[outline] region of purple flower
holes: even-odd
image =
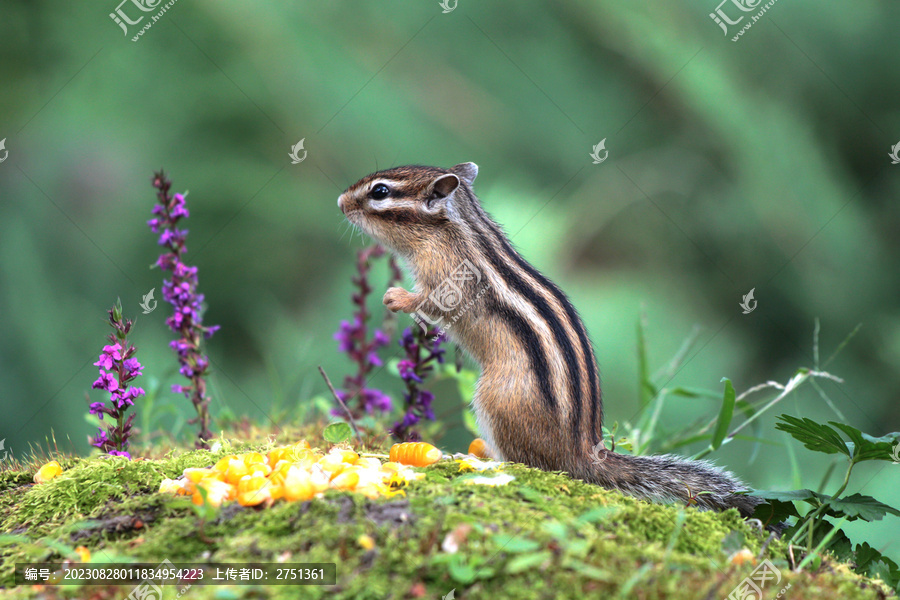
[[[389,336],[379,329],[376,329],[373,336],[373,343],[378,347],[383,347],[389,345],[390,341]]]
[[[341,321],[338,331],[332,337],[339,342],[339,352],[349,353],[354,347],[355,342],[353,338],[359,327],[356,321],[352,327],[348,321]]]
[[[427,390],[419,390],[419,404],[424,417],[430,420],[435,420],[435,416],[431,407],[434,397],[433,393]]]
[[[414,381],[421,384],[423,381],[415,372],[415,364],[412,360],[404,359],[398,362],[398,366],[399,374],[404,381]]]
[[[419,327],[414,330],[408,328],[403,331],[399,342],[407,356],[398,363],[398,371],[407,388],[404,396],[405,410],[403,418],[394,424],[392,431],[393,436],[400,441],[415,441],[419,439],[419,435],[413,428],[423,419],[435,420],[432,404],[434,399],[433,393],[427,390],[419,389],[419,385],[434,369],[434,363],[443,363],[445,350],[442,346],[445,340],[443,335],[437,335],[432,331],[425,331]]]
[[[99,434],[94,439],[92,445],[101,449],[110,442],[105,431],[99,429]]]
[[[92,383],[92,388],[109,392],[111,408],[104,402],[94,402],[90,404],[89,413],[96,416],[103,422],[105,414],[111,418],[105,429],[101,427],[92,441],[92,445],[107,453],[130,457],[126,450],[128,446],[134,415],[125,416],[128,407],[133,405],[135,399],[145,394],[144,389],[137,387],[128,387],[128,382],[141,375],[143,366],[133,356],[136,352],[136,348],[128,343],[127,338],[133,323],[122,316],[121,302],[117,302],[115,306],[109,310],[109,322],[114,332],[107,337],[111,343],[105,346],[97,361],[94,365],[99,367],[99,378]]]
[[[392,408],[392,401],[390,397],[380,390],[368,388],[364,388],[361,392],[362,404],[366,411],[370,414],[377,410],[379,412],[389,412]]]
[[[206,441],[212,437],[209,427],[209,398],[206,394],[206,385],[203,377],[208,367],[208,360],[200,354],[201,339],[209,338],[219,329],[219,325],[207,326],[202,325],[202,308],[204,296],[198,292],[198,268],[185,263],[187,229],[179,229],[179,221],[190,216],[183,194],[170,194],[171,182],[160,172],[153,177],[153,185],[157,190],[158,203],[151,210],[156,217],[147,222],[153,233],[159,233],[158,243],[166,249],[156,262],[158,267],[171,273],[171,278],[163,281],[162,292],[163,300],[172,305],[172,315],[166,319],[166,323],[178,337],[170,345],[177,354],[180,374],[190,380],[190,386],[173,386],[173,390],[185,394],[192,402],[197,412],[200,426],[198,447],[206,447]]]
[[[373,368],[382,367],[384,363],[377,350],[390,344],[390,338],[383,330],[375,329],[370,336],[368,322],[370,316],[367,305],[367,299],[372,290],[368,282],[371,259],[384,256],[384,249],[376,245],[359,251],[357,255],[357,276],[353,278],[355,292],[350,296],[355,307],[352,320],[342,320],[333,336],[338,343],[338,351],[347,354],[356,367],[356,373],[344,377],[344,390],[336,390],[338,396],[348,408],[337,407],[333,413],[344,417],[348,409],[353,417],[360,417],[364,414],[390,411],[392,402],[388,395],[380,391],[365,387]]]
[[[115,376],[111,373],[107,373],[101,369],[99,372],[100,376],[92,385],[92,389],[100,389],[112,392],[116,391],[119,387],[119,383]]]
[[[107,453],[112,456],[122,456],[126,457],[130,460],[132,458],[130,454],[126,451],[121,451],[113,450]]]
[[[101,421],[105,413],[105,402],[95,402],[90,404],[89,411],[90,414],[98,416]]]
[[[125,360],[123,364],[129,378],[133,378],[137,376],[142,375],[142,371],[143,367],[135,358],[131,358]]]

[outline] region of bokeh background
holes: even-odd
[[[684,365],[666,385],[721,390],[720,378],[731,377],[738,392],[770,379],[784,383],[800,367],[814,367],[813,329],[819,318],[821,363],[862,323],[827,369],[845,380],[820,384],[830,403],[808,385],[763,419],[763,444],[736,441],[711,456],[761,489],[816,487],[829,464],[773,429],[774,415],[784,412],[820,420],[843,420],[875,436],[900,429],[900,236],[900,169],[887,155],[900,139],[900,75],[896,67],[897,2],[824,3],[802,0],[775,3],[736,43],[710,17],[717,0],[626,2],[460,2],[446,14],[437,2],[250,3],[231,0],[178,1],[135,43],[130,39],[148,19],[124,33],[109,16],[118,1],[82,3],[2,0],[0,4],[0,132],[9,155],[0,165],[0,440],[17,456],[54,434],[61,448],[85,455],[93,428],[84,417],[95,361],[108,329],[104,313],[118,296],[137,323],[133,337],[155,402],[138,417],[146,440],[160,430],[188,440],[190,405],[167,389],[177,378],[160,292],[161,272],[149,269],[159,250],[145,223],[155,202],[150,175],[162,166],[189,196],[189,261],[197,265],[208,306],[206,322],[223,326],[209,345],[214,414],[269,425],[320,418],[328,393],[315,368],[321,363],[337,382],[352,368],[331,337],[342,318],[348,318],[355,251],[368,242],[347,227],[334,202],[342,189],[373,170],[412,162],[448,166],[468,160],[481,165],[476,191],[525,256],[564,288],[585,318],[602,367],[607,424],[632,420],[638,407],[636,322],[645,314],[651,367],[660,369],[696,328],[697,338]],[[851,488],[900,506],[900,466],[860,465]],[[460,451],[472,437],[461,427],[461,400],[452,385],[439,388],[438,411],[446,423],[440,445]],[[717,409],[716,399],[699,398],[667,403],[661,422],[673,430]],[[883,525],[849,529],[900,560],[898,519],[888,516]],[[398,380],[380,372],[372,383],[399,398]],[[373,274],[375,314],[387,272],[379,263]],[[145,316],[138,304],[152,287],[161,305]],[[746,316],[737,304],[752,287],[759,306]],[[287,153],[301,138],[309,155],[294,166]],[[609,158],[594,165],[588,152],[604,138]],[[120,7],[134,19],[142,13],[129,1]]]

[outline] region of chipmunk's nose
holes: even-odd
[[[344,211],[344,204],[343,202],[344,198],[344,194],[342,194],[338,197],[337,202],[337,204],[343,213]]]

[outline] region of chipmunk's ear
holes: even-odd
[[[478,165],[470,161],[453,166],[450,170],[457,175],[470,186],[472,185],[479,171]]]
[[[442,175],[433,181],[430,187],[430,191],[427,197],[427,205],[429,209],[433,209],[439,204],[444,203],[452,198],[453,194],[458,188],[460,184],[460,178],[453,172],[448,174]]]

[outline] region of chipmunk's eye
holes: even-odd
[[[386,198],[390,195],[390,189],[384,184],[379,184],[375,185],[369,192],[369,197],[375,200],[380,200]]]

